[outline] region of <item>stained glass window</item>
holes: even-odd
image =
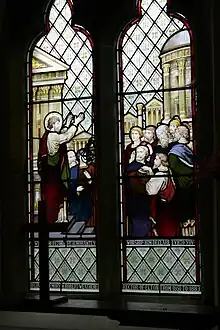
[[[29,221],[37,224],[39,215],[38,202],[42,200],[46,202],[46,219],[53,229],[49,234],[49,277],[51,290],[58,291],[98,291],[96,268],[96,237],[95,232],[96,220],[95,216],[96,202],[96,169],[93,102],[94,104],[93,71],[93,43],[89,32],[79,26],[71,25],[74,2],[66,0],[55,0],[50,10],[46,13],[47,21],[47,32],[31,46],[28,56],[28,178],[29,204]],[[30,236],[30,281],[32,290],[39,290],[39,253],[38,234],[33,232]]]
[[[195,142],[193,136],[196,111],[195,96],[195,82],[193,68],[193,36],[185,18],[180,15],[169,15],[167,11],[167,0],[145,0],[136,2],[140,18],[128,24],[122,32],[118,44],[118,66],[119,78],[118,82],[119,100],[120,192],[121,214],[122,282],[123,292],[133,292],[170,294],[200,294],[199,243],[197,237],[198,224],[196,195],[197,189],[195,178]]]

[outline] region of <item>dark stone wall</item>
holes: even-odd
[[[2,153],[1,158],[0,184],[1,198],[1,226],[0,230],[1,240],[0,260],[1,268],[1,287],[0,300],[7,302],[22,300],[28,292],[28,252],[27,235],[22,228],[27,216],[27,187],[26,183],[27,163],[26,158],[27,150],[26,127],[26,78],[26,57],[29,45],[39,34],[45,30],[44,19],[44,11],[49,1],[43,0],[28,0],[13,1],[1,0],[0,5],[1,73],[0,77],[2,86],[0,90],[1,104],[1,121],[0,140]],[[134,0],[111,1],[100,6],[97,0],[82,0],[76,2],[75,15],[72,23],[80,24],[90,31],[95,42],[94,55],[94,66],[96,74],[97,112],[97,122],[96,127],[98,156],[98,187],[99,197],[97,246],[99,255],[98,260],[100,279],[100,295],[106,299],[116,298],[120,293],[120,258],[118,188],[116,180],[117,174],[117,140],[116,55],[116,42],[122,27],[136,16]],[[169,11],[178,11],[187,17],[193,30],[195,43],[195,61],[196,81],[198,88],[198,106],[196,127],[198,157],[209,156],[218,150],[220,141],[218,92],[219,80],[219,26],[218,21],[219,5],[217,1],[194,0],[190,1],[182,0],[172,0]],[[219,193],[219,184],[211,177],[205,181],[200,183],[199,198],[199,208],[201,229],[200,233],[203,265],[204,285],[203,302],[210,304],[218,304],[219,290],[217,285],[219,277],[219,231],[218,227],[219,209],[218,205]]]

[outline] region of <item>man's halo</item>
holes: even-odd
[[[49,131],[51,130],[48,126],[48,122],[51,117],[55,117],[59,118],[59,119],[62,124],[61,127],[63,124],[63,120],[62,116],[59,112],[53,111],[51,112],[50,112],[45,116],[44,121],[44,126],[45,130]]]

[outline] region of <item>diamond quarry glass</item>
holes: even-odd
[[[51,228],[49,235],[49,245],[50,289],[54,291],[79,291],[90,292],[98,291],[96,263],[96,184],[95,137],[94,129],[95,113],[94,109],[95,95],[93,83],[93,42],[89,33],[81,26],[71,25],[74,3],[66,0],[56,0],[46,13],[46,33],[33,42],[28,53],[27,67],[28,142],[28,180],[29,202],[29,222],[33,224],[38,223],[38,201],[46,201],[46,219]],[[38,233],[30,233],[30,289],[39,290],[39,256]]]
[[[194,59],[193,36],[186,19],[180,15],[167,13],[167,0],[145,0],[136,2],[139,18],[128,24],[123,30],[118,41],[118,98],[119,112],[118,116],[119,132],[119,150],[121,222],[121,250],[122,288],[124,292],[172,294],[200,294],[200,272],[198,230],[196,167],[195,160],[196,144],[194,138],[194,128],[196,108],[196,87],[194,81]]]

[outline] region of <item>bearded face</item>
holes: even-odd
[[[150,130],[146,130],[145,134],[144,135],[145,141],[149,143],[153,141],[154,139],[154,135],[153,131]]]
[[[180,140],[181,136],[181,135],[178,129],[174,132],[173,137],[173,142],[178,142]]]
[[[169,137],[167,133],[164,133],[159,137],[159,141],[161,145],[163,148],[168,147],[170,140],[169,142]]]
[[[143,162],[148,155],[148,148],[144,146],[139,146],[136,150],[136,161],[139,162]]]
[[[74,151],[69,151],[68,154],[68,159],[70,168],[76,165],[77,163],[76,155]]]

